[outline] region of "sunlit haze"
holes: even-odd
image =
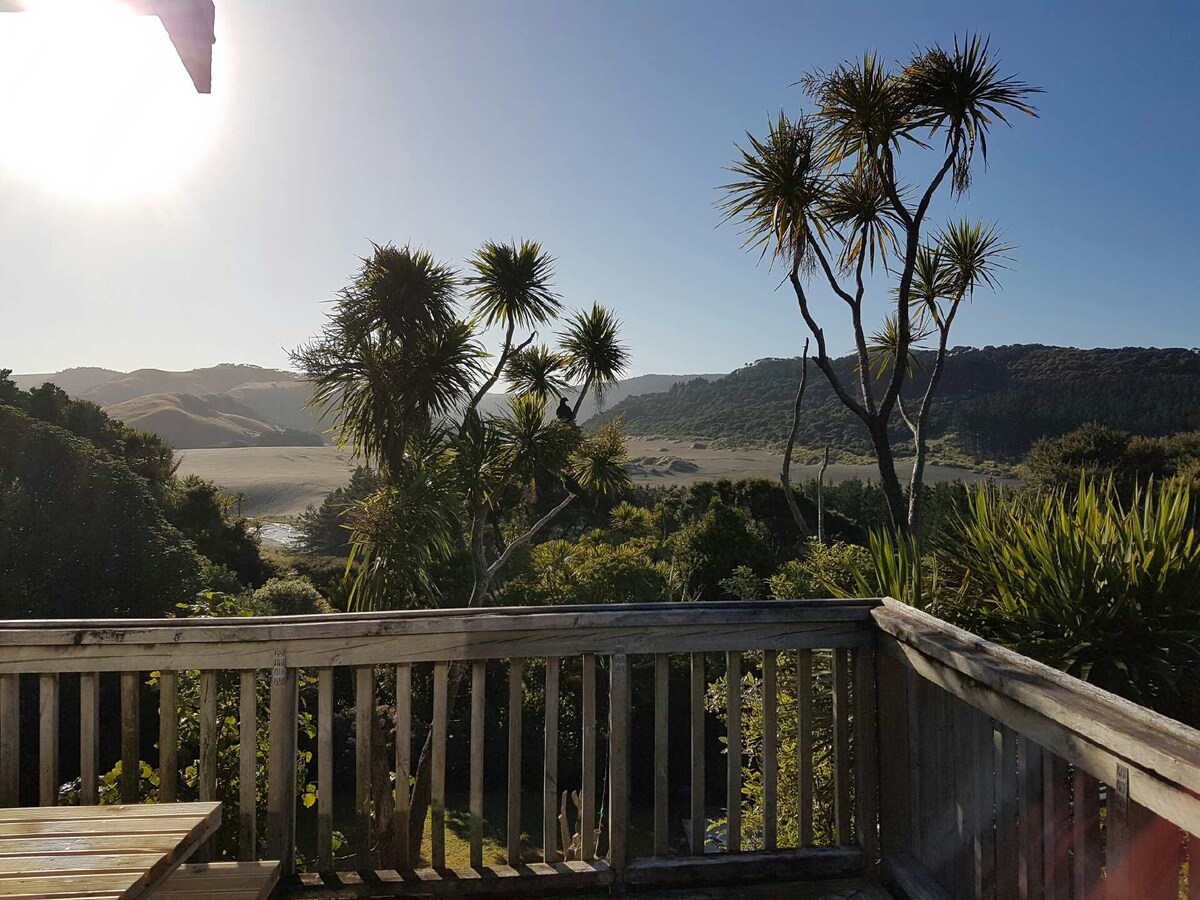
[[[0,119],[5,125],[0,147],[0,164],[6,177],[46,194],[45,202],[69,206],[71,198],[98,201],[159,198],[173,190],[179,177],[205,156],[214,133],[214,105],[210,98],[196,97],[158,18],[133,14],[115,0],[27,0],[27,14],[4,16],[0,29]]]
[[[963,202],[937,204],[935,221],[964,213],[1000,223],[1017,252],[999,293],[981,292],[955,325],[955,344],[1200,345],[1193,261],[1200,188],[1192,175],[1199,132],[1195,61],[1200,12],[1194,3],[1080,5],[921,3],[484,2],[217,0],[213,94],[197,95],[157,18],[132,14],[113,1],[47,2],[0,18],[0,368],[39,373],[77,365],[182,369],[230,361],[285,367],[288,350],[316,331],[329,300],[374,242],[412,242],[459,263],[484,239],[536,238],[558,258],[558,287],[570,307],[600,301],[619,313],[633,354],[632,372],[722,372],[761,357],[799,355],[805,334],[790,291],[777,290],[781,275],[741,250],[737,228],[719,225],[716,190],[746,129],[762,133],[768,112],[801,110],[805,99],[794,83],[806,72],[874,48],[890,59],[973,30],[989,33],[1005,68],[1042,87],[1039,117],[992,130],[989,163]],[[851,340],[830,326],[830,351],[846,352]],[[819,314],[841,302],[819,289],[814,300]]]

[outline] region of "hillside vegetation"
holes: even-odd
[[[1200,428],[1200,350],[1127,348],[1086,350],[1038,345],[1011,345],[979,349],[964,347],[951,350],[931,423],[931,433],[944,452],[957,450],[974,458],[1014,461],[1022,457],[1039,438],[1062,434],[1089,422],[1140,434],[1161,435]],[[800,359],[764,359],[715,381],[698,379],[660,394],[629,398],[613,406],[596,421],[622,417],[629,434],[708,438],[743,444],[779,444],[786,438],[801,370]],[[801,413],[800,445],[814,449],[830,444],[835,450],[868,455],[872,449],[862,425],[837,401],[821,373],[810,364],[808,385]],[[924,388],[923,368],[918,369],[904,396],[910,403]],[[852,357],[843,357],[834,363],[844,379],[857,378]],[[907,433],[897,415],[895,438]],[[918,364],[929,362],[929,354],[917,353]]]

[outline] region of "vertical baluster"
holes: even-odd
[[[557,817],[558,801],[558,749],[560,674],[560,658],[550,656],[546,661],[545,686],[543,812],[543,853],[545,862],[552,863],[558,860],[558,835],[559,825]]]
[[[706,827],[707,823],[705,796],[705,696],[706,690],[704,653],[691,653],[690,689],[691,757],[690,805],[691,827],[691,853],[699,855],[705,852]]]
[[[834,759],[834,811],[836,844],[849,845],[851,841],[850,800],[849,701],[848,650],[836,648],[833,652],[833,677],[832,720]]]
[[[258,746],[256,672],[252,670],[241,670],[239,674],[239,800],[238,816],[239,860],[252,862],[257,856],[257,824],[256,820],[257,774],[257,754]]]
[[[121,672],[120,679],[121,724],[121,759],[122,767],[119,785],[120,801],[125,804],[137,803],[139,799],[139,672]]]
[[[16,673],[7,673],[0,676],[0,759],[4,759],[4,765],[0,767],[0,805],[7,807],[19,806],[20,764],[20,676]]]
[[[217,729],[216,721],[217,713],[217,672],[204,669],[199,676],[199,707],[198,711],[199,731],[198,790],[200,801],[216,801]],[[198,862],[205,862],[211,860],[211,841],[206,841],[196,852],[193,858]]]
[[[54,673],[43,673],[39,680],[39,805],[44,806],[57,806],[59,747],[59,692],[58,675]]]
[[[161,671],[159,678],[159,801],[165,803],[177,801],[178,767],[178,724],[179,720],[178,685],[178,674],[174,671]]]
[[[921,678],[917,685],[917,695],[919,708],[917,749],[921,774],[916,797],[920,860],[933,874],[943,858],[945,847],[938,830],[940,812],[938,790],[943,774],[939,751],[942,745],[942,728],[943,692],[936,686]],[[987,743],[987,754],[992,754],[991,733],[989,729]]]
[[[742,743],[741,732],[742,699],[741,694],[741,652],[729,651],[727,655],[727,818],[728,825],[727,846],[728,852],[739,852],[741,848]]]
[[[973,740],[975,708],[955,698],[952,705],[954,740],[952,756],[953,761],[954,825],[955,855],[954,878],[955,894],[964,897],[973,896],[975,827],[977,821],[975,773],[970,750]]]
[[[619,886],[628,860],[628,814],[630,781],[629,772],[630,687],[628,656],[622,654],[613,654],[611,661],[610,696],[610,741],[609,754],[611,773],[609,808],[610,833],[609,838],[609,859]]]
[[[394,836],[397,864],[400,869],[412,868],[415,862],[410,846],[411,789],[410,791],[412,730],[411,721],[411,664],[404,663],[396,667],[396,720],[395,724],[396,744],[396,770]]]
[[[1073,896],[1079,900],[1089,900],[1102,892],[1101,875],[1103,867],[1099,809],[1099,782],[1077,766],[1073,770],[1072,846],[1074,851],[1072,862],[1072,876]]]
[[[1067,900],[1070,896],[1070,803],[1067,765],[1062,759],[1052,754],[1048,754],[1043,761],[1043,840],[1044,890],[1046,900]]]
[[[296,758],[298,699],[298,674],[296,668],[285,667],[283,651],[276,651],[271,683],[269,731],[267,842],[267,858],[280,860],[282,874],[290,874],[294,871],[296,779]]]
[[[82,805],[96,805],[98,801],[98,736],[99,714],[99,673],[81,673],[80,680],[80,801]]]
[[[884,858],[902,853],[912,853],[913,849],[910,809],[913,796],[911,773],[913,765],[909,736],[909,706],[907,671],[896,658],[886,653],[879,653],[877,658],[878,734],[880,753],[879,763],[880,835]]]
[[[508,713],[509,718],[508,747],[508,788],[506,829],[507,833],[507,863],[514,866],[521,864],[521,789],[523,684],[523,659],[513,657],[510,661],[509,674]]]
[[[485,692],[486,662],[477,659],[472,665],[470,744],[470,795],[469,799],[470,815],[470,866],[480,868],[483,864],[483,802],[485,719]]]
[[[332,871],[334,866],[333,833],[334,788],[333,783],[333,741],[334,677],[333,668],[323,667],[318,670],[317,752],[318,786],[317,807],[317,857],[318,869],[323,872]]]
[[[431,776],[431,862],[434,868],[445,868],[445,796],[446,748],[448,709],[448,663],[437,661],[434,665]]]
[[[1174,825],[1130,799],[1128,806],[1128,823],[1132,851],[1132,880],[1138,900],[1178,900],[1180,893],[1181,858],[1180,832]]]
[[[992,900],[995,896],[995,833],[994,820],[996,781],[994,771],[993,728],[991,718],[976,710],[972,718],[972,757],[975,786],[976,817],[973,826],[973,896],[978,900]]]
[[[763,791],[763,844],[765,850],[774,850],[777,846],[777,783],[778,775],[777,752],[778,727],[777,722],[777,659],[775,650],[765,650],[763,654],[762,673],[763,695],[762,699],[763,717],[763,769],[762,773]]]
[[[216,727],[217,707],[217,672],[209,670],[201,672],[199,678],[199,753],[198,778],[199,798],[202,802],[216,800],[217,731]]]
[[[1019,780],[1019,817],[1020,821],[1019,858],[1020,869],[1019,873],[1018,890],[1021,900],[1041,900],[1043,867],[1041,834],[1042,822],[1042,748],[1026,738],[1021,736],[1018,746]]]
[[[374,673],[372,666],[360,666],[355,669],[355,708],[356,788],[355,802],[357,859],[358,868],[373,869],[371,846],[372,834],[371,824],[372,748],[372,717],[375,711]]]
[[[1006,726],[999,725],[994,733],[997,780],[996,815],[996,884],[997,896],[1006,899],[1016,897],[1018,860],[1016,734]]]
[[[596,658],[594,654],[584,654],[582,658],[582,752],[581,769],[582,781],[580,823],[582,860],[589,861],[595,858],[597,838],[596,795]]]
[[[1131,856],[1131,846],[1129,826],[1129,780],[1127,767],[1118,764],[1116,781],[1109,789],[1106,806],[1106,886],[1107,900],[1134,900],[1135,896],[1130,870]],[[1200,864],[1200,859],[1194,851],[1195,845],[1193,837],[1189,845],[1191,869],[1189,875],[1197,872],[1196,865]],[[1190,880],[1195,884],[1195,877]]]
[[[813,844],[814,781],[813,772],[813,703],[812,650],[797,650],[797,718],[798,826],[799,845],[803,847]]]
[[[923,859],[921,801],[923,794],[923,779],[927,778],[922,747],[923,723],[926,711],[923,705],[922,678],[905,665],[904,670],[905,689],[907,696],[907,728],[910,766],[908,776],[909,785],[907,811],[908,828],[913,856],[917,859]]]
[[[873,866],[878,857],[878,775],[876,737],[875,652],[873,646],[859,647],[854,652],[854,711],[856,802],[857,843],[866,851],[868,868]]]
[[[1188,836],[1187,846],[1188,850],[1188,871],[1187,894],[1188,900],[1200,900],[1200,836],[1193,834]]]
[[[654,751],[654,855],[667,855],[669,842],[668,793],[669,702],[669,657],[666,653],[655,654],[655,728]]]

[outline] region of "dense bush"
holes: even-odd
[[[346,486],[338,488],[326,495],[319,506],[309,506],[300,517],[297,526],[300,535],[299,548],[307,553],[318,555],[346,555],[349,550],[350,531],[347,526],[346,513],[355,502],[363,500],[380,489],[384,484],[376,471],[361,465],[355,468]]]
[[[262,587],[254,591],[251,599],[250,608],[260,615],[302,615],[318,613],[330,613],[336,611],[307,577],[300,576],[270,578]]]
[[[1074,491],[1084,475],[1102,478],[1111,478],[1123,496],[1128,497],[1138,485],[1145,486],[1153,480],[1180,475],[1190,480],[1200,490],[1200,431],[1187,432],[1161,437],[1135,435],[1098,425],[1088,425],[1056,438],[1043,440],[1034,445],[1025,461],[1026,472],[1031,485]]]
[[[163,492],[162,503],[167,519],[195,544],[198,551],[209,560],[234,572],[244,586],[262,585],[272,573],[271,566],[263,559],[257,537],[249,534],[244,518],[230,516],[227,504],[216,485],[191,474],[183,479],[172,479]]]
[[[98,405],[90,401],[73,399],[54,384],[46,383],[29,391],[21,391],[10,379],[11,370],[0,368],[0,404],[16,407],[35,419],[62,428],[125,461],[132,471],[146,479],[156,492],[170,480],[175,471],[172,449],[156,434],[137,430],[109,417]]]
[[[950,350],[930,427],[930,437],[952,436],[960,448],[975,457],[1016,461],[1040,438],[1060,435],[1091,421],[1152,436],[1200,428],[1200,352],[1184,349],[1125,348],[1084,350],[1034,344]],[[665,392],[628,397],[594,420],[597,424],[611,417],[622,417],[630,434],[718,438],[740,443],[781,445],[786,438],[801,367],[800,359],[764,359],[717,380],[696,379]],[[871,454],[871,445],[863,425],[836,399],[825,379],[810,377],[799,424],[800,446]],[[915,399],[924,389],[930,353],[918,352],[922,366],[904,392],[906,399]],[[833,362],[843,382],[854,382],[856,359],[849,355]],[[895,440],[907,440],[907,432],[898,416],[892,428]]]
[[[202,561],[194,546],[166,520],[146,481],[134,474],[124,462],[60,428],[37,421],[12,406],[0,405],[0,616],[7,618],[142,617],[163,615],[198,589]]]
[[[668,541],[673,566],[684,588],[686,599],[712,600],[722,597],[721,583],[742,566],[762,578],[773,568],[774,554],[765,532],[746,509],[728,504],[716,496],[705,512],[679,529]]]
[[[771,597],[778,599],[805,599],[858,594],[859,574],[871,566],[871,555],[861,546],[837,542],[826,544],[813,540],[806,545],[803,555],[798,559],[786,561],[768,581]]]
[[[915,597],[935,613],[971,631],[1142,704],[1187,721],[1200,722],[1200,693],[1191,675],[1200,668],[1200,540],[1194,530],[1189,487],[1178,479],[1137,490],[1125,502],[1113,481],[1084,481],[1072,496],[1060,491],[1021,494],[980,488],[971,495],[967,511],[953,530],[919,557],[912,544],[880,535],[871,543],[875,570],[868,577],[903,600]]]
[[[630,541],[615,544],[586,538],[577,542],[554,540],[537,545],[530,554],[528,571],[503,586],[497,601],[503,605],[534,605],[633,603],[649,603],[662,601],[669,598],[669,573],[666,566],[652,557],[650,546],[646,542]]]

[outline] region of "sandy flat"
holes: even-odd
[[[248,516],[283,517],[299,515],[309,504],[319,504],[325,494],[346,483],[355,465],[349,452],[332,447],[250,447],[178,451],[181,475],[196,474],[216,482],[229,494],[243,493],[243,512]],[[667,486],[720,478],[778,477],[781,454],[767,450],[700,447],[688,440],[629,438],[629,454],[636,460],[651,459],[633,479],[644,484]],[[988,480],[988,476],[957,467],[928,466],[926,479],[931,482],[961,480],[969,482]],[[831,464],[826,474],[829,482],[853,479],[874,480],[878,476],[874,466]],[[818,477],[818,465],[793,465],[793,480],[802,481]],[[670,459],[695,465],[695,471],[670,471]],[[897,461],[903,477],[907,474],[908,463]]]
[[[318,505],[327,493],[346,484],[354,467],[351,454],[337,447],[254,447],[177,450],[180,475],[195,474],[218,483],[228,494],[243,493],[243,512],[250,516],[292,516],[300,514],[309,504]]]

